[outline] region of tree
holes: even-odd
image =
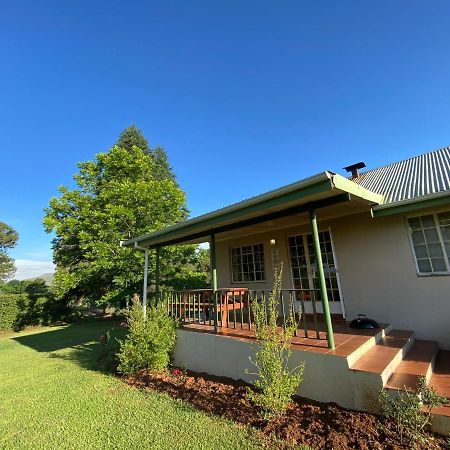
[[[176,181],[175,175],[172,168],[169,163],[167,155],[164,149],[158,146],[152,151],[152,155],[155,161],[155,178],[159,180],[170,179]]]
[[[7,253],[11,248],[15,247],[19,238],[17,231],[13,228],[5,223],[0,222],[0,281],[6,281],[14,276],[15,270],[14,261]]]
[[[116,144],[119,147],[128,150],[132,150],[133,147],[137,147],[146,152],[150,152],[151,151],[147,140],[144,136],[141,130],[133,124],[128,127],[122,131]]]
[[[76,190],[60,187],[61,197],[50,199],[50,206],[45,210],[44,226],[48,232],[55,231],[56,237],[53,242],[54,259],[57,267],[54,282],[54,290],[57,295],[65,297],[70,296],[78,300],[89,299],[101,305],[120,302],[127,296],[140,291],[143,275],[143,253],[132,249],[119,247],[119,241],[157,230],[186,219],[186,195],[172,178],[158,179],[155,159],[151,153],[135,146],[126,148],[115,146],[106,153],[97,153],[95,160],[79,164],[79,172],[74,176],[77,186]],[[167,280],[185,262],[194,259],[195,246],[164,248],[161,255],[161,276]],[[154,258],[150,258],[150,280],[154,269]]]
[[[131,125],[121,132],[118,140],[115,145],[126,150],[130,150],[135,146],[148,153],[154,160],[154,175],[157,180],[163,180],[167,178],[176,182],[176,178],[172,168],[168,160],[167,154],[162,147],[158,146],[154,149],[151,149],[147,140],[140,129],[133,125]]]

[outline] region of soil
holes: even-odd
[[[262,419],[261,410],[248,399],[246,393],[250,386],[242,381],[239,381],[175,369],[176,370],[156,373],[143,370],[135,374],[124,377],[124,381],[131,385],[141,388],[150,388],[167,394],[174,398],[181,399],[203,411],[229,419],[239,424],[255,428],[264,435],[271,448],[289,448],[303,444],[315,449],[354,449],[369,450],[386,449],[391,450],[410,449],[409,445],[400,443],[393,427],[375,415],[347,410],[333,403],[322,403],[298,397],[294,399],[286,414],[268,421]],[[415,448],[419,449],[446,449],[446,439],[430,433],[426,435],[426,440]]]

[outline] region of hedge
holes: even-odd
[[[27,308],[28,302],[28,294],[0,294],[0,329],[13,329],[16,325],[20,314],[23,310]]]

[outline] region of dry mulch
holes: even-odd
[[[261,410],[247,399],[246,392],[250,386],[244,382],[187,371],[174,376],[172,372],[151,372],[142,370],[135,374],[123,377],[128,384],[141,388],[150,388],[167,394],[174,398],[181,399],[203,411],[229,419],[239,424],[255,428],[273,440],[270,445],[282,448],[288,448],[299,444],[307,445],[314,449],[355,449],[368,450],[387,449],[393,450],[410,449],[408,445],[401,445],[396,439],[395,433],[389,431],[389,424],[385,424],[386,432],[380,426],[381,420],[376,415],[348,410],[333,403],[321,403],[304,398],[296,397],[284,416],[268,421],[261,418]],[[417,449],[447,449],[445,439],[437,435],[429,434],[424,444]]]

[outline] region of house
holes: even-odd
[[[152,233],[122,243],[143,250],[148,261],[149,250],[154,249],[159,262],[159,247],[175,244],[209,242],[211,251],[212,285],[210,291],[162,293],[156,280],[158,298],[164,299],[170,313],[183,318],[185,324],[176,351],[177,358],[192,369],[238,378],[251,353],[251,298],[264,300],[272,288],[274,268],[283,265],[281,304],[283,317],[292,305],[298,317],[298,336],[293,341],[298,360],[306,360],[305,380],[301,388],[303,395],[322,401],[333,401],[354,409],[375,410],[375,396],[381,386],[398,387],[408,374],[413,381],[421,373],[439,388],[449,382],[445,372],[450,360],[450,147],[360,173],[364,162],[346,168],[352,176],[326,171],[261,195]],[[366,315],[381,324],[377,330],[353,330],[346,325],[359,314]],[[450,407],[436,416],[434,425],[437,430],[450,430]],[[144,287],[144,304],[148,293]]]

